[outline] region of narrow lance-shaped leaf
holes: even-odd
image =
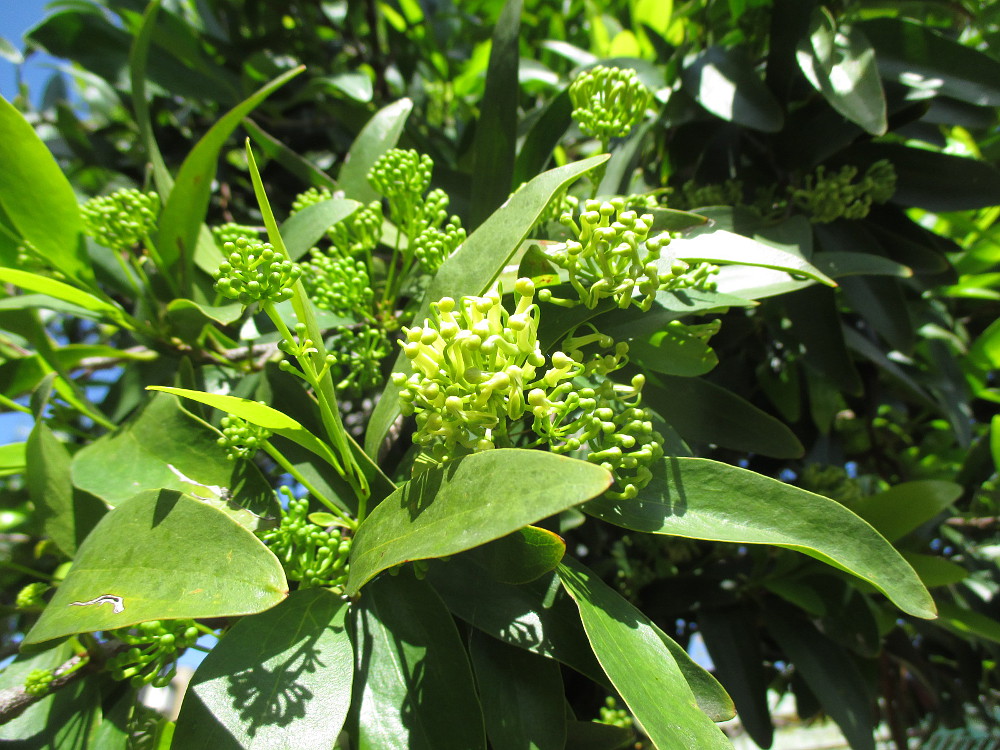
[[[458,250],[445,261],[433,279],[413,319],[421,323],[430,310],[430,304],[446,296],[455,298],[484,293],[496,279],[539,218],[553,196],[564,186],[608,159],[608,155],[599,155],[576,163],[550,170],[536,177],[518,190],[496,211],[474,231]],[[365,452],[375,457],[386,434],[399,413],[398,388],[389,380],[370,418],[365,438]],[[408,372],[409,360],[400,352],[394,365],[393,372]]]
[[[292,441],[311,451],[335,467],[340,465],[330,448],[295,420],[269,406],[251,400],[220,394],[212,394],[180,388],[161,386],[149,386],[147,390],[157,390],[193,400],[232,414],[258,426],[263,427]]]
[[[179,270],[189,273],[200,231],[209,203],[211,186],[220,150],[242,119],[279,87],[303,71],[305,67],[299,67],[284,74],[268,84],[225,114],[194,147],[185,159],[162,213],[157,241],[157,249],[166,267],[163,272],[176,276]]]
[[[379,572],[406,561],[444,557],[499,538],[598,495],[610,486],[611,474],[595,464],[539,451],[516,449],[496,449],[456,459],[442,467],[428,470],[399,488],[376,507],[358,529],[353,545],[346,593],[351,596]]]
[[[657,748],[668,750],[675,748],[723,749],[732,747],[727,738],[698,707],[695,697],[665,642],[666,635],[638,610],[581,564],[566,557],[558,569],[561,582],[578,605],[582,622],[595,654],[610,679]]]
[[[12,284],[27,290],[47,295],[80,307],[97,314],[110,321],[127,328],[132,327],[127,315],[118,307],[72,285],[40,275],[12,268],[0,268],[0,281]]]
[[[115,629],[150,620],[235,616],[255,613],[273,606],[287,595],[287,584],[279,561],[253,534],[224,513],[200,501],[172,490],[153,490],[139,494],[104,517],[79,548],[73,566],[23,643],[33,644],[76,633]]]
[[[93,272],[82,241],[83,224],[74,190],[49,150],[17,109],[4,99],[0,99],[0,183],[0,205],[21,236],[54,266],[67,275],[88,285],[93,282]]]
[[[740,468],[701,458],[670,458],[646,488],[632,501],[618,501],[603,497],[587,504],[583,510],[610,523],[638,531],[741,544],[768,544],[797,550],[869,582],[903,610],[918,617],[933,618],[937,614],[931,596],[903,557],[870,525],[836,501]]]
[[[348,607],[339,597],[324,589],[298,590],[272,609],[238,620],[195,671],[176,723],[174,747],[213,750],[263,750],[276,747],[293,747],[297,750],[327,750],[335,745],[351,701],[354,655],[345,622]]]
[[[379,110],[365,126],[354,141],[339,174],[338,185],[348,198],[364,203],[377,199],[380,195],[368,183],[367,174],[379,157],[396,145],[413,106],[412,100],[403,98]]]

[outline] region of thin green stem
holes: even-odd
[[[317,499],[340,519],[349,528],[353,530],[357,528],[358,522],[345,513],[342,509],[320,491],[293,466],[269,441],[265,441],[263,446],[265,451],[274,459],[279,466],[305,487],[310,494]]]

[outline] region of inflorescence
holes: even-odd
[[[153,192],[144,193],[135,189],[120,189],[106,196],[99,196],[86,201],[80,208],[86,234],[93,237],[104,246],[118,250],[128,250],[155,231],[160,205],[159,196]]]
[[[572,116],[585,134],[598,138],[603,144],[607,144],[611,139],[628,135],[634,125],[642,119],[651,100],[651,93],[640,81],[635,70],[598,65],[580,74],[571,85],[569,91],[573,107]]]
[[[219,267],[216,273],[215,289],[225,297],[238,300],[245,306],[257,302],[268,302],[275,303],[290,299],[293,295],[292,287],[302,274],[301,268],[274,250],[269,243],[262,243],[242,237],[233,242],[226,242],[223,249],[228,258]]]

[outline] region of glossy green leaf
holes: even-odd
[[[213,394],[179,388],[159,386],[149,386],[149,390],[161,391],[196,401],[236,416],[286,438],[309,450],[329,463],[334,467],[340,464],[328,446],[292,418],[266,405],[251,400],[220,394]]]
[[[465,295],[483,294],[495,280],[534,226],[554,195],[573,180],[607,160],[607,155],[600,155],[542,173],[518,190],[468,237],[466,241],[447,259],[435,275],[414,317],[415,321],[422,321],[430,311],[430,304],[446,296],[457,299]],[[386,385],[382,395],[371,416],[366,434],[364,447],[369,456],[377,455],[382,442],[399,413],[398,388],[390,381]],[[401,352],[394,365],[393,372],[407,372],[410,362]]]
[[[659,373],[678,376],[693,377],[705,374],[713,369],[718,363],[718,358],[708,341],[708,336],[698,332],[697,326],[674,325],[667,327],[645,339],[634,339],[629,342],[629,358],[643,369],[647,368]]]
[[[170,301],[166,308],[166,316],[177,335],[187,341],[195,341],[206,325],[216,325],[223,327],[232,323],[239,319],[243,312],[243,306],[238,302],[217,306],[200,304],[188,299],[179,298]]]
[[[712,661],[715,673],[733,699],[742,725],[757,745],[764,748],[771,747],[773,740],[773,729],[768,703],[768,679],[764,669],[764,660],[760,646],[760,636],[749,612],[742,607],[731,607],[723,610],[707,609],[698,616],[698,627]]]
[[[473,142],[474,173],[477,177],[472,183],[470,201],[470,227],[475,228],[506,200],[512,188],[517,132],[520,91],[518,73],[520,55],[519,38],[523,0],[506,0],[494,27],[483,96]]]
[[[765,243],[724,230],[695,231],[691,235],[672,240],[666,253],[660,259],[659,264],[665,273],[674,258],[689,261],[704,261],[717,264],[733,264],[762,267],[802,276],[829,286],[837,286],[835,282],[801,257],[784,251]]]
[[[114,508],[143,490],[166,488],[185,492],[219,508],[250,529],[256,529],[264,520],[277,518],[278,508],[273,491],[252,462],[228,460],[224,448],[217,444],[219,433],[183,409],[174,397],[156,394],[141,411],[117,430],[94,441],[77,452],[72,462],[72,478],[76,486],[102,499]]]
[[[563,750],[566,746],[565,701],[562,678],[558,664],[509,645],[474,630],[470,638],[470,654],[484,714],[487,735],[494,748],[524,748],[532,750]]]
[[[815,695],[828,715],[836,721],[853,750],[876,750],[872,730],[874,723],[871,708],[873,702],[865,679],[849,654],[837,644],[823,635],[808,621],[795,617],[794,611],[784,610],[780,612],[768,610],[766,616],[768,630],[794,666],[796,672]]]
[[[784,296],[782,302],[789,325],[788,332],[798,343],[804,363],[842,391],[857,396],[863,392],[863,383],[845,341],[840,310],[840,300],[833,290],[818,285]]]
[[[543,171],[551,158],[554,150],[572,122],[571,113],[573,109],[567,85],[546,104],[541,113],[533,122],[522,143],[516,159],[513,184],[520,185]]]
[[[486,744],[482,714],[465,648],[450,614],[428,585],[404,571],[397,577],[383,577],[367,588],[352,612],[352,626],[356,663],[356,687],[352,712],[357,712],[357,750],[438,750],[449,747],[485,750]],[[461,721],[443,721],[446,716],[461,717]]]
[[[577,603],[582,621],[595,654],[610,679],[655,746],[664,750],[675,748],[732,748],[727,738],[700,709],[688,684],[664,641],[667,636],[639,611],[585,567],[570,558],[565,558],[558,570],[563,585]]]
[[[165,202],[173,189],[174,181],[169,171],[153,134],[146,85],[146,74],[149,58],[149,51],[160,6],[160,0],[151,0],[144,13],[141,25],[136,35],[129,53],[129,68],[131,79],[131,99],[139,132],[149,160],[152,165],[152,175],[161,200]]]
[[[282,224],[280,231],[289,256],[293,260],[298,260],[308,252],[324,235],[328,229],[353,213],[361,205],[353,200],[333,198],[306,207],[292,216]]]
[[[272,607],[287,595],[287,585],[279,561],[252,533],[225,514],[199,500],[172,490],[153,490],[140,493],[105,516],[80,547],[72,568],[23,642],[33,644],[76,633],[108,630],[157,619],[228,617],[255,613]]]
[[[717,445],[735,450],[757,453],[778,458],[796,458],[803,455],[804,449],[792,431],[780,421],[730,391],[705,380],[665,375],[657,375],[648,379],[643,391],[643,401],[672,426],[686,441]]]
[[[893,278],[881,277],[849,277],[841,281],[844,296],[853,310],[862,316],[866,321],[892,349],[911,355],[916,339],[915,327],[910,320],[906,296],[900,282]]]
[[[0,268],[0,281],[18,286],[23,289],[47,295],[91,311],[113,322],[129,327],[120,308],[78,288],[51,278],[12,268]]]
[[[737,47],[726,48],[713,46],[685,61],[682,77],[685,89],[707,110],[721,119],[764,132],[776,132],[780,130],[784,119],[781,107],[754,70],[745,50]]]
[[[942,94],[974,104],[996,107],[1000,105],[1000,62],[973,47],[945,37],[926,25],[898,18],[879,18],[859,24],[876,49],[878,66],[883,75],[927,94]]]
[[[913,271],[910,267],[887,258],[867,253],[833,251],[816,253],[812,258],[812,264],[822,272],[834,279],[845,276],[861,275],[868,276],[878,275],[891,276],[899,278],[908,278],[913,276]]]
[[[556,573],[548,573],[526,584],[516,585],[500,583],[466,553],[454,556],[448,561],[433,561],[426,577],[454,614],[485,633],[525,650],[559,661],[601,685],[607,679],[596,660],[584,634],[576,607],[561,587]]]
[[[838,28],[837,23],[825,6],[813,10],[807,37],[801,40],[795,54],[800,68],[811,85],[842,115],[874,135],[884,135],[887,129],[885,97],[876,63],[874,50],[862,31],[856,27],[845,26]]]
[[[934,618],[934,605],[929,593],[899,553],[869,524],[836,501],[747,470],[704,458],[666,458],[663,468],[634,501],[617,501],[603,497],[584,505],[583,510],[610,523],[638,531],[744,544],[766,544],[793,549],[868,581],[903,610],[918,617]]]
[[[665,208],[654,208],[649,210],[653,217],[653,225],[651,229],[651,234],[661,231],[678,232],[688,231],[695,228],[705,226],[710,219],[702,214]]]
[[[344,591],[351,596],[378,573],[406,561],[444,557],[499,538],[598,495],[610,486],[611,474],[595,464],[539,451],[519,449],[497,449],[455,459],[441,468],[429,469],[400,487],[375,508],[359,527],[352,547],[349,578]]]
[[[901,554],[915,571],[928,589],[958,583],[969,577],[970,573],[965,567],[937,555],[923,554],[902,550]]]
[[[942,512],[961,497],[963,490],[962,486],[953,482],[934,480],[920,480],[899,484],[884,492],[863,498],[851,504],[851,509],[875,528],[889,541],[895,541]]]
[[[374,114],[354,141],[338,176],[338,185],[348,198],[364,203],[379,199],[379,193],[367,183],[367,174],[376,161],[387,151],[396,146],[414,104],[410,99],[404,98],[384,107]]]
[[[92,681],[80,680],[46,697],[29,707],[20,716],[0,725],[0,745],[6,750],[84,750],[90,747],[89,736],[100,719],[100,692]],[[72,659],[74,649],[70,643],[64,643],[43,652],[32,655],[19,655],[0,672],[0,689],[20,688],[29,673],[36,669],[56,669]]]
[[[72,558],[80,544],[106,512],[106,506],[99,500],[73,487],[70,475],[71,459],[69,452],[43,421],[37,421],[29,437],[27,444],[28,471],[26,477],[30,496],[36,508],[36,517],[43,531],[67,557]]]
[[[320,188],[326,187],[332,190],[337,188],[336,181],[310,161],[297,153],[262,128],[252,118],[246,117],[243,121],[243,127],[257,146],[271,159],[279,163],[305,185]]]
[[[82,240],[82,222],[75,193],[52,154],[18,110],[5,99],[0,99],[0,165],[0,205],[16,231],[55,267],[70,277],[87,284],[93,283],[93,274]]]
[[[562,558],[566,548],[565,541],[555,533],[535,526],[526,526],[513,533],[469,550],[464,553],[501,583],[514,584],[528,583],[553,570]]]
[[[298,590],[272,609],[238,620],[199,665],[186,692],[174,734],[174,747],[213,750],[243,750],[293,747],[297,750],[328,750],[335,745],[350,706],[355,656],[345,623],[348,606],[339,597],[324,589]]]
[[[301,67],[288,72],[266,85],[225,114],[195,145],[183,162],[170,195],[165,203],[159,224],[157,247],[160,256],[166,267],[163,271],[176,277],[179,272],[189,273],[210,199],[212,181],[215,175],[220,151],[241,120],[277,89],[305,69]]]

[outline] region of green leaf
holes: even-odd
[[[99,497],[114,508],[141,491],[164,488],[186,492],[216,506],[250,529],[256,529],[263,520],[277,517],[279,510],[272,489],[252,462],[227,460],[225,449],[217,443],[219,433],[183,409],[176,398],[157,394],[140,412],[113,432],[99,438],[77,452],[72,462],[72,478],[76,486]]]
[[[167,167],[153,134],[145,82],[149,56],[149,50],[160,6],[160,0],[151,0],[144,13],[141,25],[136,34],[129,53],[129,68],[131,79],[131,99],[139,132],[149,160],[152,165],[153,178],[162,202],[166,202],[173,188],[174,180]]]
[[[403,562],[448,556],[499,538],[600,494],[610,486],[611,474],[595,464],[539,451],[519,449],[497,449],[454,459],[443,467],[428,470],[403,485],[378,505],[359,527],[352,547],[349,577],[344,592],[350,597],[376,574]]]
[[[804,449],[792,431],[780,421],[728,390],[705,380],[663,375],[648,378],[643,391],[644,402],[672,426],[688,442],[713,444],[739,451],[757,453],[777,458],[797,458],[803,455]]]
[[[211,184],[215,175],[220,151],[231,134],[245,117],[273,92],[303,71],[305,67],[298,67],[280,76],[229,111],[200,139],[185,159],[179,171],[172,191],[166,200],[160,220],[157,247],[160,256],[166,267],[162,269],[165,274],[185,278],[189,273],[210,200]]]
[[[1000,643],[1000,625],[994,617],[988,616],[952,602],[940,601],[938,605],[940,616],[939,624],[964,638],[971,636],[995,643]]]
[[[711,658],[715,673],[733,699],[742,725],[757,745],[764,748],[771,747],[773,740],[773,729],[768,703],[768,680],[763,667],[764,659],[760,647],[760,636],[749,612],[742,607],[730,607],[724,610],[706,610],[698,615],[698,627]]]
[[[936,516],[961,497],[963,490],[961,485],[951,482],[935,480],[919,480],[897,485],[884,492],[863,498],[851,504],[851,509],[883,535],[888,541],[895,541]]]
[[[83,244],[82,233],[83,226],[75,193],[52,154],[18,110],[4,99],[0,99],[0,171],[0,206],[18,233],[55,267],[70,277],[88,285],[93,283],[93,273]]]
[[[509,645],[474,630],[470,638],[470,655],[483,708],[487,735],[494,748],[529,748],[535,750],[563,750],[566,746],[565,701],[562,678],[558,664]]]
[[[267,156],[282,165],[305,185],[319,188],[326,187],[332,190],[337,188],[336,181],[314,164],[281,142],[262,128],[248,116],[243,122],[243,127],[252,139]]]
[[[206,325],[218,325],[222,327],[230,324],[239,319],[243,312],[243,305],[237,302],[218,306],[199,304],[189,299],[179,298],[170,301],[166,307],[166,316],[170,323],[173,331],[185,341],[195,341]]]
[[[869,696],[868,685],[850,654],[822,634],[808,621],[795,616],[794,611],[784,610],[780,613],[768,609],[766,616],[768,629],[806,684],[817,697],[826,713],[837,722],[853,750],[876,750],[872,730],[875,723],[871,708],[873,696]]]
[[[506,0],[494,27],[484,92],[481,102],[472,148],[475,179],[472,183],[470,202],[470,228],[475,228],[506,200],[511,191],[515,159],[520,91],[518,79],[519,58],[519,37],[523,0]]]
[[[886,78],[896,80],[928,95],[941,94],[974,104],[992,107],[1000,106],[1000,63],[990,56],[972,47],[944,37],[925,24],[894,18],[879,18],[859,24],[876,49],[879,69]]]
[[[431,563],[427,578],[454,614],[480,630],[507,643],[565,664],[599,684],[605,683],[606,679],[590,648],[580,622],[578,613],[570,598],[563,590],[555,573],[548,573],[526,584],[516,585],[500,583],[481,566],[474,562],[469,553],[453,556],[448,562],[436,561]]]
[[[911,354],[916,340],[916,332],[909,315],[906,296],[900,282],[893,278],[881,277],[851,277],[842,280],[841,284],[845,298],[849,304],[879,335],[891,348],[907,355]]]
[[[913,271],[910,267],[889,259],[868,253],[844,251],[832,251],[830,252],[818,252],[812,258],[813,265],[827,275],[834,279],[846,276],[860,275],[867,276],[879,275],[892,276],[899,278],[909,278],[913,276]]]
[[[690,235],[672,240],[658,264],[663,272],[667,271],[674,258],[689,261],[762,267],[805,277],[832,287],[838,285],[802,257],[786,252],[766,243],[724,230],[695,230]]]
[[[567,184],[607,160],[608,155],[599,155],[585,160],[551,170],[537,176],[517,191],[469,236],[467,240],[441,266],[430,285],[414,318],[418,322],[423,320],[429,312],[431,303],[447,296],[457,299],[462,296],[483,294],[496,279],[537,221],[553,196]],[[375,457],[386,434],[399,413],[398,388],[390,381],[386,386],[370,418],[365,440],[365,452]],[[400,352],[394,365],[393,372],[407,372],[410,361]]]
[[[26,466],[26,460],[27,444],[23,442],[19,443],[11,443],[0,446],[0,476],[6,476],[23,473]]]
[[[689,377],[695,377],[711,371],[718,363],[718,357],[708,343],[709,336],[699,332],[699,325],[675,325],[664,328],[646,339],[633,339],[629,341],[629,358],[640,366],[662,374]]]
[[[513,533],[469,550],[464,553],[472,560],[484,568],[493,578],[502,583],[517,585],[530,582],[553,570],[562,558],[566,548],[565,541],[555,533],[535,526],[526,526]]]
[[[202,403],[236,416],[286,438],[309,450],[335,467],[340,465],[328,446],[292,418],[266,405],[251,400],[220,394],[213,394],[179,388],[159,386],[149,386],[148,390],[161,391]]]
[[[376,161],[387,151],[396,146],[414,104],[410,99],[404,98],[384,107],[374,114],[354,141],[339,174],[338,184],[348,198],[364,203],[378,199],[381,195],[367,182],[367,174]]]
[[[887,130],[885,97],[875,60],[875,52],[860,28],[847,26],[837,29],[837,23],[826,7],[818,7],[813,10],[807,37],[800,40],[796,53],[798,64],[810,84],[842,115],[874,135],[883,135]]]
[[[682,78],[685,89],[707,110],[721,119],[764,132],[779,132],[784,120],[782,109],[769,90],[757,75],[745,50],[737,47],[726,48],[713,46],[685,60]]]
[[[929,555],[902,550],[901,553],[908,563],[916,572],[925,586],[931,588],[945,586],[960,582],[969,577],[970,573],[966,568],[937,555]]]
[[[352,200],[333,198],[309,206],[295,214],[282,224],[280,231],[290,259],[298,260],[308,252],[324,235],[328,229],[350,215],[359,208],[360,204]]]
[[[655,746],[664,750],[675,748],[732,748],[725,736],[700,709],[688,684],[665,643],[666,635],[638,610],[586,568],[571,558],[566,558],[558,568],[560,581],[579,606],[581,619],[595,654],[610,679]]]
[[[125,320],[125,316],[122,310],[114,305],[71,285],[43,276],[11,268],[0,268],[0,281],[12,284],[27,290],[47,295],[86,309],[120,325],[131,327]]]
[[[273,606],[287,596],[287,585],[279,561],[253,534],[224,513],[196,499],[172,490],[153,490],[140,493],[105,516],[80,547],[71,569],[23,643],[33,644],[76,633],[108,630],[159,619],[228,617],[255,613]],[[102,597],[118,597],[117,608],[111,600],[87,604]]]
[[[572,122],[571,113],[573,108],[567,85],[545,105],[540,114],[532,123],[525,137],[517,156],[513,178],[513,185],[519,185],[526,182],[543,171],[551,158],[554,150]]]
[[[298,590],[270,610],[239,619],[198,666],[185,695],[175,731],[174,747],[213,750],[244,750],[289,747],[304,750],[327,750],[335,745],[350,705],[355,654],[344,622],[349,607],[339,597],[324,589]]]
[[[79,545],[108,510],[100,500],[79,490],[75,491],[70,476],[71,458],[69,452],[45,423],[39,420],[32,430],[27,443],[28,472],[26,477],[30,496],[36,508],[36,519],[40,524],[43,531],[67,557],[73,558]]]
[[[786,318],[790,323],[789,333],[798,343],[803,362],[834,386],[851,395],[860,396],[863,391],[863,384],[846,344],[839,307],[840,301],[834,291],[826,287],[814,286],[782,297]]]
[[[610,523],[638,531],[741,544],[767,544],[797,550],[870,583],[903,610],[917,617],[934,618],[934,605],[929,593],[899,553],[872,526],[835,501],[747,470],[701,458],[666,458],[663,469],[635,500],[622,502],[603,497],[584,505],[583,510]]]
[[[352,628],[356,657],[356,686],[352,710],[357,712],[357,750],[438,750],[442,748],[485,749],[486,745],[482,714],[465,648],[451,616],[429,586],[405,572],[396,577],[383,577],[368,587],[352,612]],[[442,717],[461,717],[461,721],[446,721]]]
[[[707,671],[694,660],[683,647],[664,633],[661,633],[662,639],[692,691],[699,708],[714,722],[728,721],[736,716],[735,705],[723,686]]]

